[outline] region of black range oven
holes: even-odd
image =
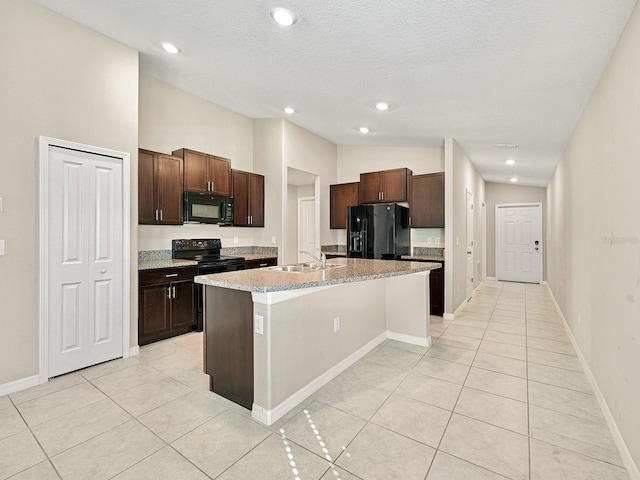
[[[204,275],[245,269],[245,259],[241,257],[224,256],[220,255],[221,245],[221,239],[179,239],[172,241],[172,258],[176,259],[193,260],[198,262],[196,273],[198,275]],[[202,284],[196,284],[196,331],[203,332],[203,300],[204,290]]]

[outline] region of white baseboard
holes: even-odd
[[[443,320],[448,321],[453,321],[454,319],[454,314],[446,313],[444,313],[443,316]]]
[[[32,375],[34,376],[25,377],[21,379],[10,382],[0,385],[0,396],[2,396],[17,392],[22,390],[36,386],[40,384],[40,375]]]
[[[137,344],[136,346],[130,348],[128,356],[135,356],[139,354],[140,352],[140,348]]]
[[[571,342],[576,352],[582,366],[585,374],[594,392],[599,405],[603,413],[603,415],[618,449],[623,463],[626,468],[631,480],[640,480],[640,471],[634,461],[619,430],[612,414],[587,362],[583,355],[553,294],[547,283],[543,282],[547,287],[552,299],[564,325]]]
[[[266,425],[271,425],[288,413],[293,408],[363,357],[387,338],[387,332],[384,332],[334,366],[319,376],[290,396],[274,408],[269,410],[255,403],[252,405],[252,418]]]
[[[497,281],[497,277],[486,277],[486,279],[484,280],[491,281]]]
[[[395,340],[406,343],[426,347],[430,347],[432,344],[432,340],[431,336],[426,338],[420,337],[389,331],[387,331],[387,339]]]

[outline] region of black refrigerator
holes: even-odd
[[[390,259],[400,259],[401,255],[410,255],[409,208],[393,203],[381,204],[363,205],[348,207],[347,218],[347,256],[351,258]]]

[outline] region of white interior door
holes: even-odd
[[[48,160],[48,274],[47,278],[48,304],[48,376],[51,377],[123,356],[123,170],[122,159],[49,145]]]
[[[473,264],[473,230],[474,226],[473,217],[473,194],[467,190],[466,195],[466,298],[470,299],[473,293],[474,283],[473,273],[474,269]]]
[[[496,271],[498,280],[538,283],[542,282],[542,211],[540,203],[531,205],[498,205],[496,215]]]
[[[315,197],[303,197],[299,198],[298,207],[298,261],[300,262],[313,260],[308,255],[299,253],[301,251],[315,252],[317,247],[316,240],[316,218]]]

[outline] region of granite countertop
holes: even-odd
[[[278,256],[277,254],[261,253],[252,253],[250,254],[244,253],[242,254],[238,254],[237,256],[245,258],[245,260],[258,260],[272,258],[277,258]]]
[[[404,255],[400,257],[403,260],[427,261],[437,261],[444,262],[444,256],[442,255]]]
[[[174,259],[168,258],[170,259],[143,260],[139,260],[138,265],[138,271],[144,270],[179,267],[194,266],[199,263],[195,261],[187,260]]]
[[[440,264],[424,262],[393,261],[389,260],[345,259],[331,259],[330,264],[342,264],[346,266],[329,268],[320,271],[300,272],[290,272],[274,271],[269,268],[254,269],[199,276],[195,277],[195,283],[252,292],[274,292],[370,280],[414,273],[440,268]]]
[[[330,250],[322,250],[322,254],[323,253],[326,255],[333,255],[343,257],[345,257],[346,259],[347,253],[346,251]]]

